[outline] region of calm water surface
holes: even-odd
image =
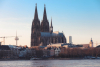
[[[0,61],[0,67],[100,67],[100,60],[17,60],[15,61]]]

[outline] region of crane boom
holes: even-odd
[[[16,42],[20,39],[17,37],[21,37],[22,36],[17,36],[17,30],[16,32],[16,36],[6,36],[0,37],[1,38],[3,38],[4,46],[5,44],[5,38],[14,37],[15,37],[16,43],[16,47],[18,43]]]
[[[5,38],[14,37],[16,36],[3,36],[5,37],[0,37],[1,38],[3,38],[4,46],[5,44]]]

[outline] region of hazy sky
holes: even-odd
[[[66,39],[69,35],[72,36],[72,40],[74,44],[88,44],[90,42],[91,36],[92,38],[94,43],[96,43],[96,41],[99,45],[100,41],[100,0],[0,0],[0,37],[4,36],[16,36],[16,29],[17,31],[18,36],[22,36],[20,37],[19,38],[18,45],[26,45],[30,46],[31,34],[31,29],[32,21],[34,17],[35,8],[35,4],[37,3],[38,15],[40,22],[43,18],[44,4],[46,5],[46,6],[47,17],[50,24],[51,20],[51,16],[52,18],[53,27],[54,31],[58,31],[61,32],[63,31],[66,37]],[[10,37],[5,39],[5,44],[10,45],[8,44],[14,45],[16,44],[15,39],[14,37]],[[2,40],[4,39],[0,38],[0,41],[4,41]]]

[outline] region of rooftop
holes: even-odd
[[[59,36],[63,37],[64,36],[63,33],[57,32],[49,33],[51,32],[41,32],[41,36],[51,37],[52,36]]]

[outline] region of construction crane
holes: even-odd
[[[96,41],[97,42],[92,44],[96,44],[96,46],[100,45],[100,43],[99,43]]]
[[[17,36],[17,30],[16,32],[16,36],[8,36],[0,37],[1,38],[3,38],[4,46],[5,44],[5,38],[14,37],[15,37],[16,43],[16,47],[18,43],[16,42],[20,39],[17,37],[21,37],[22,36]]]
[[[3,38],[4,46],[5,44],[5,38],[14,37],[16,36],[3,36],[5,37],[0,37],[1,38]]]

